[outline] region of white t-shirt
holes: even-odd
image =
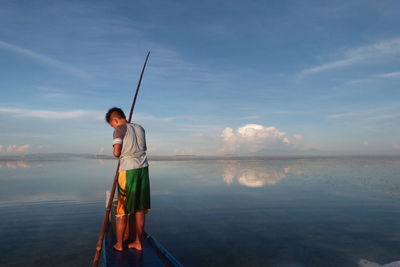
[[[119,126],[115,128],[113,135],[113,145],[118,144],[122,144],[122,148],[120,158],[120,164],[119,171],[134,169],[142,168],[148,166],[146,151],[147,150],[145,136],[145,131],[141,125],[132,123],[128,123]]]

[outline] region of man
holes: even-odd
[[[118,251],[123,251],[123,239],[128,219],[128,215],[134,216],[135,222],[135,238],[133,242],[128,244],[128,248],[132,248],[140,251],[143,249],[142,242],[145,220],[145,215],[150,209],[150,190],[148,166],[146,151],[145,131],[139,124],[129,123],[126,119],[124,112],[119,108],[114,107],[107,111],[105,118],[108,124],[115,129],[113,135],[113,155],[119,158],[120,162],[118,181],[118,204],[116,214],[117,242],[113,248]]]

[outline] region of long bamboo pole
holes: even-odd
[[[114,180],[111,191],[106,208],[106,213],[104,217],[103,222],[97,243],[95,255],[93,259],[92,267],[97,267],[98,265],[101,252],[102,248],[103,240],[108,223],[109,219],[109,215],[111,210],[113,200],[118,180],[120,161],[118,161],[118,163],[114,178]],[[128,122],[131,122],[133,112],[134,108],[137,98],[141,83],[150,53],[150,51],[149,51],[146,57],[145,62],[143,66],[139,81],[137,86],[132,105],[130,111]]]

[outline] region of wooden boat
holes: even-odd
[[[144,233],[143,244],[144,248],[143,251],[139,251],[132,249],[124,248],[126,249],[122,252],[117,251],[112,248],[116,241],[115,233],[116,225],[115,214],[117,203],[118,202],[114,201],[111,210],[108,227],[103,240],[102,258],[101,260],[103,266],[112,267],[131,267],[135,266],[152,267],[162,267],[166,266],[173,267],[178,267],[183,266],[156,240],[147,233]],[[134,225],[133,220],[130,220],[128,229],[134,229]],[[132,240],[127,239],[126,242],[132,242]],[[129,236],[133,236],[131,233]]]

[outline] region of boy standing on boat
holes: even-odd
[[[119,157],[120,163],[118,181],[118,204],[116,214],[117,238],[117,242],[114,246],[114,250],[123,251],[123,240],[128,218],[127,214],[135,217],[135,238],[134,242],[128,244],[128,248],[142,250],[142,237],[144,229],[145,219],[145,215],[150,209],[150,189],[148,169],[148,163],[146,153],[146,149],[145,130],[138,124],[128,122],[123,111],[119,108],[114,107],[107,112],[105,118],[107,122],[115,129],[113,135],[113,156]]]

